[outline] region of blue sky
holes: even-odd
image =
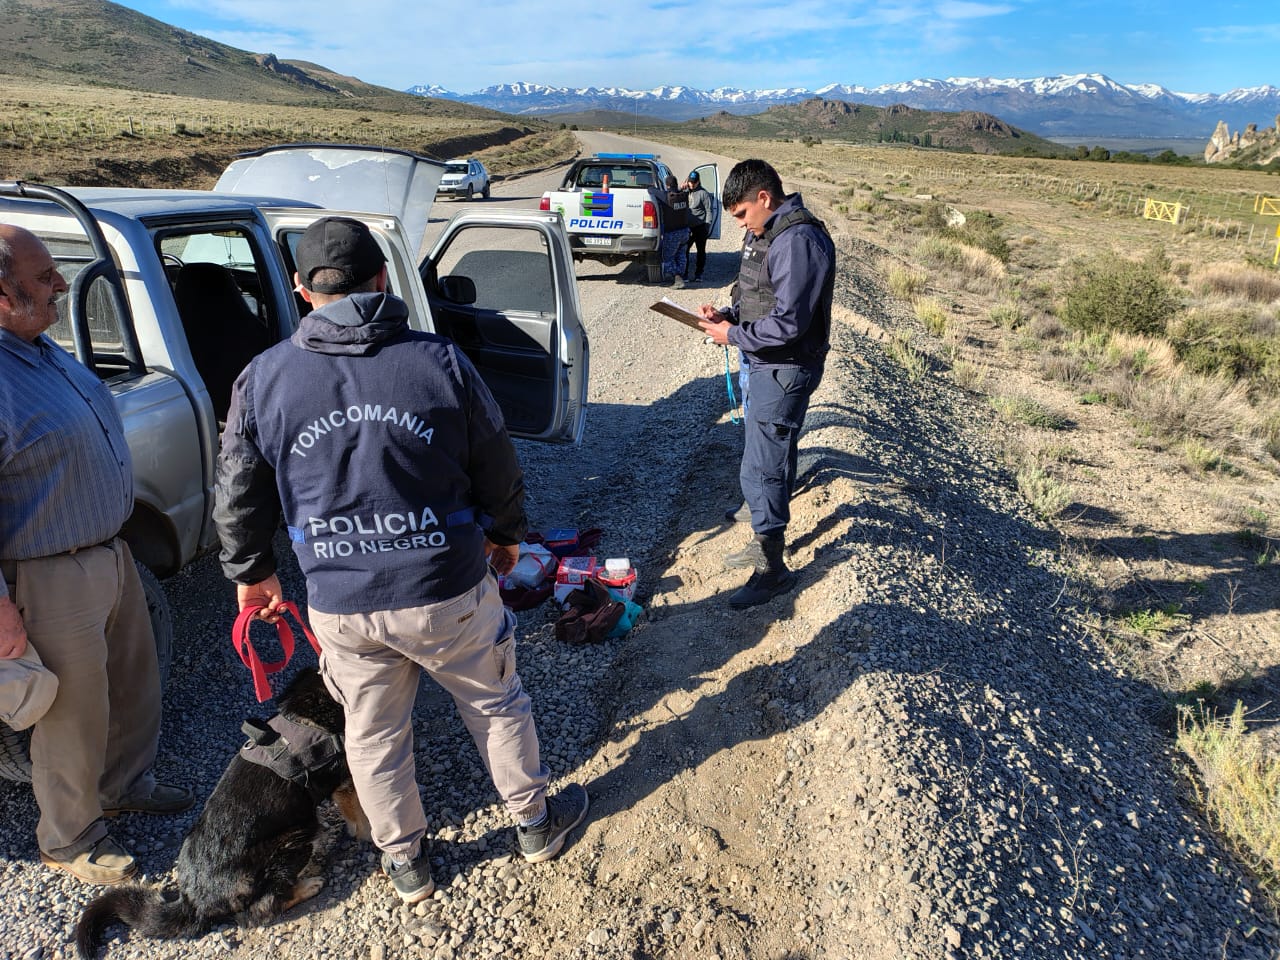
[[[1213,93],[1280,82],[1275,52],[1280,42],[1280,4],[1258,0],[1136,0],[799,0],[783,5],[743,3],[738,0],[550,0],[476,0],[425,4],[391,0],[133,0],[124,4],[159,19],[243,49],[308,60],[373,83],[399,89],[423,82],[466,94],[492,84],[521,81],[561,86],[619,86],[642,89],[665,85],[750,88],[817,87],[834,82],[871,86],[929,77],[1024,78],[1101,72],[1122,83],[1155,83],[1180,92]]]

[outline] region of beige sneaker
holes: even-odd
[[[85,883],[95,885],[110,885],[120,883],[135,875],[138,868],[135,859],[108,835],[101,839],[89,849],[68,861],[56,860],[43,852],[39,855],[46,866],[65,871]]]

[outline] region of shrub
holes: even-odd
[[[1176,377],[1151,381],[1141,381],[1124,374],[1117,375],[1110,384],[1110,392],[1118,406],[1129,409],[1140,425],[1144,425],[1157,435],[1174,438],[1195,437],[1221,442],[1223,438],[1236,435],[1241,419],[1251,417],[1247,386],[1221,377],[1212,378],[1186,373]]]
[[[887,345],[886,353],[902,367],[909,380],[915,382],[923,379],[927,371],[927,364],[924,357],[909,341],[906,337],[897,333]]]
[[[993,306],[988,313],[988,318],[992,323],[1010,331],[1016,330],[1024,324],[1026,319],[1021,309],[1016,303],[1004,302]]]
[[[1199,308],[1182,313],[1169,326],[1169,339],[1180,360],[1190,369],[1204,375],[1253,380],[1274,392],[1280,390],[1280,324],[1273,316],[1259,314],[1249,309],[1229,309]]]
[[[928,278],[926,273],[913,267],[894,264],[889,267],[887,281],[890,291],[898,298],[908,300],[923,292],[926,286]]]
[[[1070,488],[1056,479],[1040,466],[1030,465],[1019,470],[1016,477],[1017,488],[1036,514],[1045,519],[1052,519],[1058,516],[1070,505],[1074,498]]]
[[[1017,422],[1040,428],[1058,430],[1066,429],[1070,425],[1067,419],[1047,409],[1044,405],[1029,397],[1002,395],[991,398],[991,404],[1004,421]]]
[[[947,312],[940,302],[933,298],[919,298],[915,304],[915,312],[916,316],[930,333],[940,338],[946,333],[948,322]]]
[[[981,392],[985,386],[989,376],[989,369],[978,364],[962,360],[958,360],[953,363],[951,370],[951,376],[955,383],[962,388],[974,392]]]
[[[1230,474],[1236,472],[1225,457],[1222,451],[1205,445],[1194,439],[1187,439],[1180,444],[1184,468],[1194,475],[1203,475],[1210,472],[1218,472]]]
[[[914,254],[917,258],[929,264],[950,269],[967,277],[999,282],[1003,280],[1006,272],[1004,264],[997,258],[984,250],[941,236],[936,235],[925,238],[917,244]]]
[[[1174,289],[1164,270],[1157,264],[1101,256],[1073,265],[1060,316],[1068,325],[1087,332],[1111,331],[1150,335],[1162,334],[1167,321],[1178,308],[1178,300]]]
[[[1040,360],[1040,371],[1047,379],[1069,384],[1077,384],[1086,382],[1093,371],[1085,358],[1078,353],[1072,352],[1060,352],[1055,350],[1044,355]]]
[[[1237,296],[1256,303],[1269,303],[1280,299],[1280,276],[1273,270],[1242,263],[1219,263],[1209,265],[1194,273],[1192,280],[1208,292],[1231,296]]]
[[[1199,799],[1217,825],[1229,836],[1247,864],[1259,874],[1265,887],[1275,890],[1280,884],[1280,760],[1268,754],[1261,742],[1247,736],[1243,704],[1238,700],[1229,718],[1221,719],[1202,703],[1179,707],[1177,744],[1194,762],[1201,776],[1193,783]]]
[[[946,238],[983,250],[995,257],[1003,263],[1007,263],[1010,257],[1010,249],[1007,241],[999,232],[1000,222],[996,217],[984,211],[978,211],[967,214],[965,223],[957,228],[944,225],[940,232]]]

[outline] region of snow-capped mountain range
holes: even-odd
[[[1025,79],[973,78],[920,79],[874,87],[835,83],[812,90],[797,87],[767,90],[748,90],[726,87],[706,91],[684,86],[665,86],[641,91],[619,87],[555,87],[530,83],[498,84],[470,94],[459,94],[435,85],[410,87],[408,93],[461,101],[514,114],[544,115],[604,109],[668,120],[686,120],[723,111],[740,114],[761,112],[769,107],[819,97],[886,106],[900,103],[921,109],[951,111],[973,110],[989,113],[1019,127],[1047,137],[1175,137],[1208,138],[1220,120],[1236,131],[1249,123],[1270,127],[1280,113],[1280,89],[1272,85],[1235,89],[1223,94],[1174,92],[1155,84],[1122,84],[1097,73]]]

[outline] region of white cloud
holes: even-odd
[[[1002,16],[1012,12],[1016,9],[1011,5],[973,2],[969,0],[944,0],[937,5],[937,14],[946,20],[969,20],[997,16]]]

